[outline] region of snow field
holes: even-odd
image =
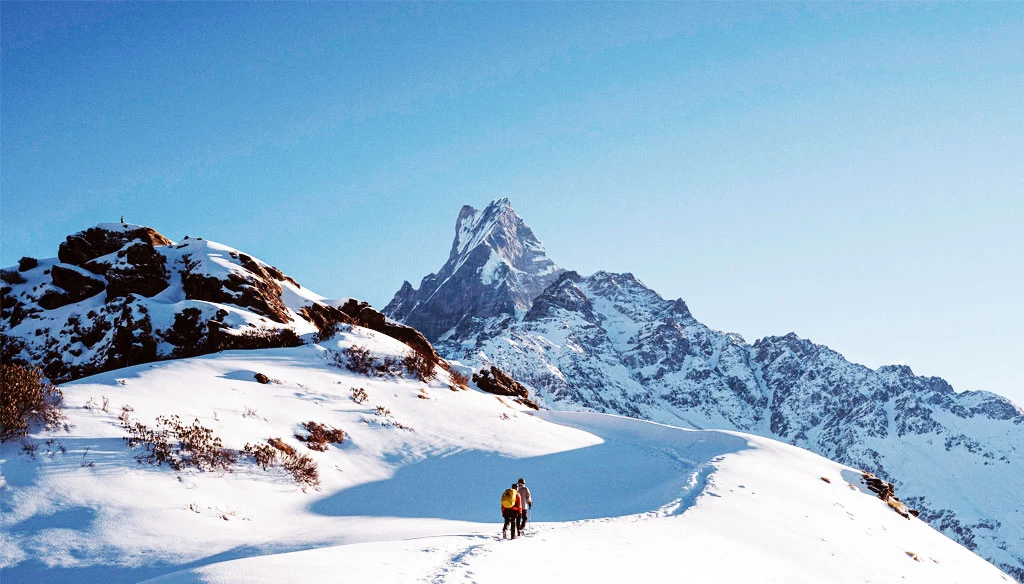
[[[490,394],[449,390],[445,373],[429,384],[406,378],[367,377],[328,365],[327,351],[360,344],[379,356],[404,354],[407,347],[383,335],[356,327],[322,345],[257,351],[238,351],[143,365],[95,376],[63,386],[71,431],[37,432],[34,459],[13,442],[0,447],[3,479],[0,503],[0,573],[4,582],[282,582],[321,579],[367,582],[468,582],[662,581],[673,576],[715,582],[1005,582],[1000,571],[916,519],[906,520],[857,487],[856,472],[795,447],[733,432],[694,431],[609,415],[547,411],[533,413]],[[196,417],[232,448],[278,436],[319,463],[321,485],[303,490],[280,468],[265,472],[244,459],[230,472],[177,471],[137,463],[117,419],[123,405],[131,405],[133,418],[151,426],[158,415],[178,414],[187,425]],[[534,494],[536,523],[516,542],[495,539],[501,527],[498,494],[521,475]],[[344,429],[347,441],[322,453],[311,451],[293,437],[306,420]],[[351,398],[351,388],[364,388],[370,399],[360,405]],[[276,381],[263,385],[254,380],[257,371]]]

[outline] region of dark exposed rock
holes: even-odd
[[[525,386],[515,380],[494,365],[488,369],[484,369],[472,375],[472,379],[482,391],[496,395],[511,397],[518,403],[535,409],[539,409],[536,403],[529,398],[529,393]]]
[[[88,261],[117,251],[130,241],[137,240],[147,243],[152,246],[159,246],[168,245],[173,242],[149,227],[127,228],[110,230],[98,227],[94,227],[70,236],[59,247],[58,258],[62,262],[82,267]]]
[[[230,304],[250,309],[279,323],[286,323],[292,320],[281,298],[281,287],[263,268],[250,258],[249,263],[257,268],[257,271],[249,270],[251,275],[245,277],[232,273],[224,280],[188,269],[182,273],[182,281],[187,299]]]
[[[17,270],[0,270],[0,280],[7,284],[13,285],[26,283],[27,281]]]
[[[27,271],[33,269],[38,266],[38,262],[35,258],[29,257],[22,257],[19,261],[19,265],[18,270],[22,272]]]
[[[389,320],[381,313],[375,310],[367,303],[349,299],[341,308],[342,312],[351,318],[353,324],[374,330],[398,340],[410,347],[417,353],[428,358],[432,365],[440,362],[440,357],[434,348],[424,335],[414,328]]]
[[[49,309],[68,304],[75,303],[95,295],[104,290],[106,283],[79,268],[57,264],[51,270],[51,277],[54,284],[67,292],[61,296],[60,304],[56,306],[44,307]]]
[[[885,502],[896,512],[905,518],[918,517],[920,512],[909,507],[895,496],[895,489],[894,484],[883,480],[868,472],[862,473],[862,479],[866,487],[877,495],[879,499]]]
[[[107,295],[108,300],[135,294],[146,297],[152,297],[166,289],[169,284],[169,273],[166,267],[166,259],[149,244],[140,242],[128,246],[117,252],[117,258],[125,260],[104,271],[108,282]],[[96,262],[90,262],[86,267],[95,266]]]
[[[314,303],[310,305],[302,308],[299,312],[304,318],[315,325],[318,330],[318,342],[324,340],[337,333],[337,326],[341,324],[353,324],[353,318],[346,314],[341,310],[332,306],[318,303]]]
[[[162,333],[163,339],[176,347],[172,352],[173,357],[187,357],[202,354],[206,351],[208,343],[207,331],[208,327],[204,320],[202,311],[197,308],[189,307],[176,314],[172,326]]]
[[[257,372],[254,377],[256,381],[262,384],[266,384],[270,383],[269,377],[262,373]]]

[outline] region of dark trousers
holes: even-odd
[[[519,530],[519,512],[511,509],[503,509],[502,512],[504,519],[503,533],[509,528],[510,524],[512,529],[511,537],[516,537]]]
[[[523,508],[519,516],[518,523],[518,529],[521,535],[523,528],[524,528],[528,518],[528,508]]]

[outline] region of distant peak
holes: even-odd
[[[424,278],[418,291],[404,286],[384,310],[388,316],[416,327],[433,340],[469,318],[488,318],[500,315],[524,316],[535,298],[557,279],[562,270],[547,255],[543,245],[513,208],[508,198],[493,199],[483,210],[465,204],[459,212],[454,238],[448,260],[436,274]]]
[[[512,207],[508,198],[500,198],[492,201],[481,211],[469,205],[463,206],[457,220],[455,237],[448,262],[459,262],[479,247],[486,245],[506,262],[517,264],[516,258],[523,254],[524,248],[543,255],[545,250],[542,244]]]

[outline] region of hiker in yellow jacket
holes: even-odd
[[[511,525],[511,539],[515,539],[519,530],[518,527],[519,515],[522,508],[521,498],[517,489],[517,484],[513,484],[511,488],[507,489],[502,493],[501,500],[501,507],[504,524],[502,532],[502,538],[505,539],[508,535],[509,526]]]

